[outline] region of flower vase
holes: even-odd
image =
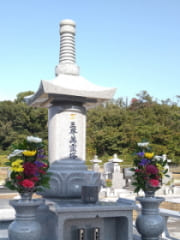
[[[28,201],[32,200],[32,198],[33,192],[23,192],[19,193],[20,195],[20,201]]]
[[[144,191],[145,195],[145,197],[155,197],[155,192],[160,188],[158,187],[152,187],[147,184]]]
[[[159,237],[163,231],[164,229],[165,224],[164,219],[159,213],[159,206],[162,201],[164,201],[164,198],[156,197],[137,197],[136,200],[138,200],[140,203],[142,207],[141,210],[141,214],[137,217],[136,221],[136,225],[137,231],[141,234],[142,238],[142,240],[157,240],[161,239]]]
[[[151,189],[144,191],[145,195],[145,197],[155,197],[155,191],[157,190],[149,190]]]
[[[10,224],[8,230],[8,234],[9,240],[25,240],[23,239],[30,240],[39,240],[41,235],[41,225],[36,220],[36,212],[38,207],[43,203],[43,199],[39,199],[29,200],[19,199],[21,200],[10,200],[10,205],[15,208],[16,212],[16,217],[14,221]]]

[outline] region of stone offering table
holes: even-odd
[[[55,232],[56,238],[52,240],[80,240],[78,239],[87,240],[133,240],[132,234],[133,227],[132,218],[132,211],[135,206],[123,203],[111,202],[98,202],[95,204],[84,204],[79,201],[75,202],[56,202],[49,202],[48,204],[51,212],[55,213],[56,219],[57,224],[56,225]]]

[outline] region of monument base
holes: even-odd
[[[53,162],[49,169],[50,174],[51,172],[50,184],[50,188],[42,192],[41,195],[46,198],[61,198],[59,199],[66,198],[81,198],[81,192],[82,186],[98,186],[99,189],[100,187],[100,174],[96,172],[90,171],[87,170],[87,168],[82,160],[78,159],[65,159]]]
[[[56,202],[47,200],[46,205],[46,211],[44,208],[44,217],[41,211],[41,218],[39,218],[44,229],[46,234],[47,232],[46,239],[49,240],[73,240],[84,239],[115,240],[117,239],[122,240],[133,240],[133,228],[132,213],[134,206],[127,204],[115,202],[98,202],[95,204],[83,204],[80,200],[76,202]],[[43,233],[42,240],[44,240],[44,235]],[[45,223],[45,218],[47,220]]]

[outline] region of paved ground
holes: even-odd
[[[180,240],[180,219],[170,218],[169,217],[168,224],[168,229],[172,240]],[[12,192],[11,193],[5,192],[0,191],[0,216],[3,215],[4,215],[6,209],[13,209],[9,204],[9,200],[18,195]],[[7,229],[9,222],[5,222],[7,223],[1,223],[0,228],[0,240],[7,240]],[[177,199],[176,198],[176,202],[179,201],[180,203],[180,197],[179,200]],[[134,240],[139,239],[135,237]],[[171,201],[175,201],[175,200],[173,200]],[[136,233],[136,231],[133,232]]]
[[[179,240],[180,238],[180,219],[170,218],[169,217],[168,225],[168,229],[171,237],[175,238]]]

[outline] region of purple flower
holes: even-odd
[[[143,158],[140,162],[139,164],[140,166],[144,166],[150,163],[150,160],[149,160],[145,158]]]
[[[38,153],[43,153],[44,151],[44,149],[38,149]]]
[[[42,159],[46,157],[46,155],[38,153],[37,156],[37,158]]]
[[[138,152],[137,155],[139,157],[144,157],[144,152]]]
[[[38,167],[40,168],[44,166],[44,163],[43,163],[39,161],[35,161],[34,164]]]

